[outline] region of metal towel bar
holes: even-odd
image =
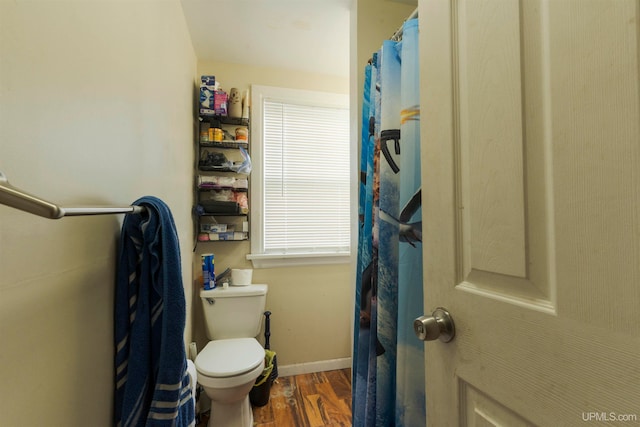
[[[11,185],[4,174],[0,170],[0,204],[6,205],[20,210],[51,219],[58,219],[67,216],[101,215],[108,214],[131,213],[141,213],[145,211],[145,208],[140,206],[133,206],[83,207],[61,207],[55,204],[25,192]]]

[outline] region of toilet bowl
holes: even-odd
[[[211,413],[207,427],[253,427],[253,417],[249,397],[249,393],[265,367],[265,350],[255,338],[259,332],[264,310],[267,291],[267,285],[252,285],[232,288],[218,288],[211,290],[201,290],[200,295],[204,310],[207,335],[211,340],[197,356],[195,360],[198,381],[211,401]]]
[[[234,338],[209,342],[196,358],[195,363],[198,375],[198,381],[211,401],[211,413],[208,426],[213,427],[221,426],[230,427],[248,427],[253,425],[253,416],[248,395],[256,380],[263,370],[265,365],[264,359],[265,353],[264,348],[253,338]]]

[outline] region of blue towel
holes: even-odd
[[[167,205],[158,198],[147,196],[137,200],[134,205],[146,207],[146,213],[127,215],[124,220],[119,245],[119,256],[116,277],[114,337],[116,349],[115,362],[115,421],[117,426],[169,426],[186,427],[195,425],[194,406],[187,367],[183,336],[185,325],[186,308],[182,278],[179,245],[173,217]]]

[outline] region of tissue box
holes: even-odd
[[[215,115],[215,92],[212,88],[205,86],[200,86],[200,114],[207,115]]]
[[[215,233],[213,232],[208,234],[208,237],[209,241],[222,241],[233,240],[233,238],[234,232],[232,231],[230,232],[225,232]]]
[[[215,94],[219,86],[216,83],[215,76],[201,75],[200,92],[200,114],[205,115],[215,115]]]
[[[200,231],[203,233],[215,233],[226,232],[228,227],[227,224],[201,224],[200,227]]]
[[[227,116],[227,106],[228,96],[226,92],[222,91],[214,91],[214,110],[216,115]]]
[[[228,94],[225,92],[217,89],[216,85],[206,85],[201,83],[200,90],[200,109],[199,113],[202,115],[214,115],[227,116]]]

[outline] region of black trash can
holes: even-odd
[[[249,394],[250,401],[253,406],[260,407],[267,405],[269,401],[271,387],[273,383],[272,373],[274,365],[273,361],[276,353],[270,350],[265,350],[265,367],[255,383]]]

